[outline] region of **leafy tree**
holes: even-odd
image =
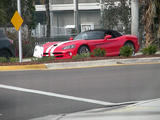
[[[3,27],[10,26],[11,25],[10,21],[16,9],[16,2],[13,0],[14,1],[8,0],[3,1],[5,0],[1,0],[0,3],[0,26]]]
[[[131,30],[130,29],[131,12],[130,5],[129,7],[129,2],[126,0],[104,0],[105,6],[105,8],[103,16],[104,28],[111,29],[116,29],[124,33],[130,33]],[[116,27],[120,24],[122,25],[120,27]]]
[[[17,0],[0,0],[0,23],[1,27],[3,27],[12,26],[10,21],[13,16],[14,13],[17,9]],[[21,11],[22,15],[21,15],[24,21],[23,25],[27,25],[28,27],[29,33],[31,33],[31,28],[32,30],[35,26],[35,12],[34,1],[36,0],[21,0]]]
[[[36,23],[35,20],[36,22],[35,16],[35,12],[34,1],[36,0],[21,0],[21,4],[22,18],[24,19],[24,23],[22,24],[27,25],[28,28],[29,38],[31,34],[31,30],[35,28]]]

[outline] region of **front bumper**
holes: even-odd
[[[72,59],[72,56],[76,54],[75,53],[74,51],[61,51],[61,52],[47,53],[43,53],[43,56],[54,56],[56,60],[57,59]]]

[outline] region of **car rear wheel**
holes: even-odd
[[[8,58],[11,57],[11,53],[10,55],[9,51],[5,50],[0,50],[0,57],[4,57]]]
[[[78,49],[78,53],[79,55],[89,53],[90,51],[88,47],[86,46],[82,46]]]
[[[136,55],[135,54],[135,51],[134,44],[130,42],[127,42],[127,44],[126,42],[124,46],[128,46],[132,48],[133,50],[132,56]]]

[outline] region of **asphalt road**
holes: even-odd
[[[151,65],[145,65],[123,66],[106,67],[96,68],[73,69],[67,70],[39,71],[27,71],[5,72],[0,72],[0,84],[12,86],[43,91],[61,94],[91,99],[104,101],[109,102],[124,102],[131,101],[146,100],[151,99],[160,98],[160,64],[155,64]],[[38,117],[54,114],[69,113],[74,112],[96,108],[103,107],[105,106],[82,102],[60,98],[48,96],[32,93],[25,93],[25,92],[0,88],[0,120],[25,120],[33,118]]]

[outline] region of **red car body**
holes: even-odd
[[[81,47],[84,46],[87,48],[88,48],[89,52],[91,52],[96,48],[102,48],[106,50],[106,56],[116,56],[120,55],[120,48],[124,46],[127,43],[129,43],[133,45],[134,46],[134,50],[135,54],[139,49],[138,37],[131,35],[122,35],[116,31],[110,30],[92,30],[90,31],[82,32],[73,40],[62,42],[49,42],[43,45],[43,52],[42,56],[55,56],[56,59],[71,59],[73,55],[74,56],[78,54]]]

